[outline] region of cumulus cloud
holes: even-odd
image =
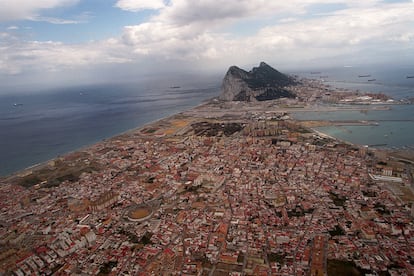
[[[144,9],[158,9],[157,13],[146,22],[135,25],[125,26],[120,36],[97,42],[74,45],[52,42],[23,41],[12,36],[12,32],[0,34],[0,73],[17,74],[27,71],[55,71],[86,66],[99,66],[103,64],[140,64],[145,67],[152,62],[163,68],[175,69],[178,64],[190,64],[196,68],[207,67],[220,70],[231,64],[255,64],[259,59],[278,64],[292,64],[298,67],[311,60],[337,61],[337,57],[352,59],[370,58],[374,60],[382,59],[381,52],[413,53],[414,27],[414,5],[410,3],[401,3],[387,4],[381,0],[293,0],[289,1],[247,0],[184,0],[154,1],[121,0],[116,3],[117,8],[132,11],[138,11]],[[316,4],[340,4],[337,9],[313,16],[309,11]],[[252,25],[249,34],[243,32],[247,23]],[[233,32],[240,27],[238,34]]]
[[[167,59],[188,59],[223,62],[237,59],[241,62],[251,62],[259,56],[275,59],[296,61],[332,57],[338,55],[350,54],[370,48],[375,51],[379,51],[383,48],[396,48],[401,47],[396,41],[406,41],[412,38],[414,6],[405,4],[385,4],[375,0],[359,1],[346,1],[346,6],[328,15],[308,18],[301,18],[301,14],[305,12],[309,4],[320,3],[340,3],[344,1],[303,1],[293,0],[288,2],[268,1],[226,0],[218,9],[216,1],[199,0],[195,1],[183,0],[173,0],[171,5],[164,9],[149,22],[134,26],[124,27],[123,42],[130,46],[135,53],[151,56],[163,56]],[[223,26],[236,23],[247,18],[252,21],[261,17],[282,14],[288,12],[294,16],[286,20],[279,20],[260,29],[255,33],[249,36],[235,36],[222,32]]]
[[[37,15],[41,10],[48,9],[65,6],[76,4],[80,0],[35,0],[37,1],[29,0],[2,0],[0,3],[0,21],[7,21],[24,19],[28,19],[32,17]]]
[[[147,56],[157,56],[157,58],[164,58],[167,60],[199,60],[203,58],[215,57],[217,51],[214,46],[221,42],[225,42],[223,37],[219,34],[204,32],[200,32],[198,28],[194,28],[191,26],[180,26],[165,24],[159,22],[147,23],[135,26],[126,26],[122,41],[131,47],[132,52]]]
[[[37,16],[35,16],[27,18],[33,21],[39,21],[48,22],[54,24],[60,25],[69,24],[76,24],[84,22],[85,21],[71,20],[63,19],[59,18],[49,17]]]
[[[380,7],[364,9],[350,9],[333,13],[331,16],[303,21],[297,21],[292,23],[266,27],[260,30],[256,37],[266,38],[271,41],[280,38],[286,38],[282,41],[290,41],[290,46],[296,45],[297,46],[330,47],[338,49],[342,46],[356,45],[365,43],[370,44],[375,44],[380,46],[395,34],[402,34],[408,31],[414,23],[412,16],[414,12],[414,7],[408,7],[401,5],[397,5],[386,8]]]
[[[37,41],[30,41],[26,42],[20,40],[16,37],[4,33],[0,37],[3,41],[0,45],[0,73],[7,74],[17,74],[36,71],[49,72],[61,71],[67,69],[78,68],[82,66],[91,66],[103,64],[124,63],[130,62],[130,58],[127,55],[123,45],[121,45],[115,40],[111,40],[75,45],[66,45],[59,42],[47,41],[43,42]]]
[[[355,0],[301,0],[279,1],[257,0],[253,1],[247,0],[221,0],[217,1],[205,0],[171,0],[168,8],[164,9],[160,15],[155,19],[158,20],[183,25],[204,22],[207,24],[217,21],[223,21],[233,19],[260,18],[265,17],[270,17],[281,14],[294,14],[298,15],[306,13],[306,8],[313,5],[338,4],[343,4],[349,7],[358,7],[371,6],[382,1],[378,0],[367,0],[363,1]]]
[[[123,10],[136,12],[137,11],[148,9],[160,9],[164,7],[165,7],[164,1],[162,0],[150,0],[152,1],[144,0],[118,0],[115,6]]]

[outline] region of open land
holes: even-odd
[[[256,103],[220,102],[216,100],[134,130],[3,179],[0,188],[0,274],[29,275],[172,275],[331,275],[363,275],[370,272],[382,275],[410,275],[414,269],[413,183],[410,156],[359,147],[320,135],[290,118],[288,114],[290,109],[311,108],[308,102],[298,99],[294,103],[282,100]],[[318,97],[312,90],[333,96],[325,87],[307,83],[301,88],[311,96]]]

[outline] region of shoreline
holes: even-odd
[[[24,274],[73,273],[89,275],[110,273],[135,275],[139,273],[151,275],[182,274],[273,274],[294,275],[317,271],[333,275],[345,267],[373,274],[388,273],[394,275],[409,274],[414,268],[410,254],[398,254],[407,251],[407,244],[401,241],[414,239],[413,211],[414,197],[414,155],[400,151],[401,156],[376,148],[369,148],[334,137],[343,133],[333,131],[331,135],[294,118],[294,109],[286,113],[282,106],[313,106],[317,112],[319,100],[305,99],[278,99],[267,101],[226,102],[210,99],[180,108],[160,110],[151,105],[153,116],[144,116],[150,121],[123,131],[50,160],[26,168],[27,175],[0,181],[1,216],[4,250],[0,265],[0,274]],[[369,141],[377,141],[358,127],[352,127],[354,134]],[[326,119],[345,118],[350,112],[324,114]],[[385,111],[367,117],[388,117]],[[312,118],[311,114],[305,113],[305,119]],[[389,250],[376,244],[385,244]]]
[[[216,97],[204,100],[200,103],[188,109],[177,112],[148,122],[136,127],[129,129],[106,138],[101,139],[95,142],[58,155],[54,157],[22,169],[20,169],[8,175],[0,176],[0,180],[6,180],[17,177],[25,176],[30,174],[34,171],[39,169],[60,158],[76,153],[87,150],[94,146],[116,138],[120,136],[134,133],[156,124],[162,121],[170,119],[178,115],[186,113],[190,113],[194,110],[209,106]],[[349,111],[359,111],[370,110],[374,111],[379,110],[391,110],[387,107],[375,106],[367,110],[366,105],[359,105],[362,107],[350,107],[326,106],[325,108],[319,109],[315,106],[309,107],[305,109],[295,108],[279,108],[273,111],[277,113],[284,112],[289,114],[294,122],[306,127],[316,134],[322,137],[331,139],[338,142],[359,147],[363,147],[364,145],[355,144],[349,141],[338,138],[316,129],[314,126],[306,126],[306,122],[311,122],[316,120],[302,120],[294,118],[291,114],[295,112],[326,112]],[[326,126],[338,126],[334,123],[327,120],[317,120]],[[388,148],[376,148],[376,150],[392,151],[394,149]],[[369,121],[367,122],[358,122],[357,125],[371,125]],[[340,124],[351,125],[355,125],[355,122],[350,124],[344,122]],[[221,111],[226,113],[226,109]],[[353,122],[358,120],[349,120]]]
[[[84,151],[94,146],[107,141],[123,135],[130,134],[134,132],[139,131],[149,126],[157,123],[163,120],[166,120],[173,117],[200,107],[206,105],[211,102],[215,98],[211,98],[204,100],[199,104],[188,109],[179,111],[179,112],[168,115],[148,122],[143,124],[143,125],[132,128],[116,134],[112,136],[98,140],[98,141],[94,142],[64,153],[58,155],[52,158],[39,162],[27,167],[18,170],[6,175],[0,175],[0,181],[6,181],[13,178],[18,177],[21,175],[24,176],[29,174],[33,171],[41,168],[48,165],[48,163],[52,162],[62,157],[79,152]]]
[[[279,113],[283,112],[288,113],[291,118],[297,123],[309,128],[315,133],[321,136],[327,137],[341,142],[358,146],[362,146],[364,145],[354,144],[352,142],[340,139],[316,129],[314,125],[306,126],[306,122],[313,121],[320,121],[322,126],[351,125],[359,125],[363,126],[374,125],[374,120],[370,121],[358,120],[348,120],[331,122],[328,120],[307,120],[297,119],[292,116],[293,113],[324,112],[347,112],[358,111],[362,112],[369,111],[382,111],[391,110],[391,105],[399,105],[403,104],[398,102],[390,103],[375,103],[368,104],[366,103],[351,103],[339,104],[331,103],[319,105],[307,105],[298,107],[280,104],[270,112]],[[25,168],[19,169],[11,173],[4,175],[0,175],[0,180],[6,179],[17,176],[27,174],[46,165],[50,162],[62,157],[78,152],[86,150],[93,146],[115,138],[120,136],[129,134],[138,131],[162,121],[187,112],[191,114],[192,111],[209,104],[216,97],[203,100],[198,104],[190,108],[173,113],[157,119],[147,122],[143,124],[105,138],[96,141],[63,153]],[[241,104],[243,108],[251,104],[250,103],[244,104],[245,103],[236,102],[236,104],[232,103],[233,106],[230,111],[220,108],[216,111],[224,113],[234,113],[235,116],[239,111],[233,109],[235,104],[236,106]],[[248,110],[252,112],[259,111],[262,109],[260,104],[255,104]],[[321,87],[324,87],[324,83],[320,83]],[[336,88],[329,88],[334,92]],[[306,84],[304,84],[302,88],[306,88]]]
[[[308,128],[323,138],[328,138],[333,140],[342,142],[347,143],[348,143],[347,141],[343,141],[340,139],[330,135],[317,130],[313,128]],[[351,142],[350,144],[352,144]]]

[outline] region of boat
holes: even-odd
[[[367,77],[371,77],[371,75],[358,75],[359,78]]]
[[[321,74],[321,72],[313,71],[314,72],[310,72],[310,74]]]
[[[178,89],[182,87],[179,86],[170,86],[171,89]]]
[[[13,106],[16,107],[23,106],[23,104],[21,103],[14,103]]]
[[[376,81],[376,79],[368,79],[368,81]]]

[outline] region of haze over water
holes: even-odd
[[[162,81],[150,83],[99,85],[59,89],[43,93],[0,96],[0,175],[6,175],[37,163],[46,161],[60,155],[97,142],[101,140],[140,126],[150,122],[173,114],[200,104],[204,100],[219,95],[219,82],[208,80],[201,80],[191,82],[187,80],[176,83],[166,83]]]
[[[150,83],[95,85],[56,89],[42,93],[5,95],[0,97],[0,175],[6,175],[96,142],[169,115],[188,109],[220,93],[221,76],[215,78],[184,80],[174,82],[157,80]],[[362,112],[357,111],[319,112],[295,113],[294,117],[298,119],[333,120],[373,120],[378,122],[379,126],[357,126],[323,127],[319,130],[337,138],[361,145],[386,144],[390,147],[414,146],[414,122],[406,119],[414,119],[414,105],[394,105],[391,110]],[[397,99],[414,97],[414,79],[407,79],[406,75],[413,75],[414,68],[391,68],[383,69],[343,67],[326,70],[321,70],[321,74],[313,75],[308,71],[299,75],[310,78],[319,78],[323,76],[325,81],[332,86],[376,92],[383,92]],[[366,78],[358,78],[359,74],[370,74],[376,81],[368,82]],[[180,86],[180,88],[171,88],[171,86]]]
[[[316,120],[360,120],[375,121],[379,125],[359,126],[331,126],[315,128],[318,130],[334,137],[360,145],[381,145],[390,148],[414,147],[414,105],[390,105],[391,110],[384,110],[363,112],[357,111],[315,112],[295,113],[293,117],[297,119]],[[406,77],[414,75],[414,67],[389,67],[385,68],[361,67],[343,67],[322,71],[318,74],[302,73],[301,76],[312,78],[323,79],[325,82],[333,87],[343,88],[365,92],[383,93],[397,100],[414,98],[414,78],[408,78]],[[369,77],[358,77],[362,75],[369,75]]]

